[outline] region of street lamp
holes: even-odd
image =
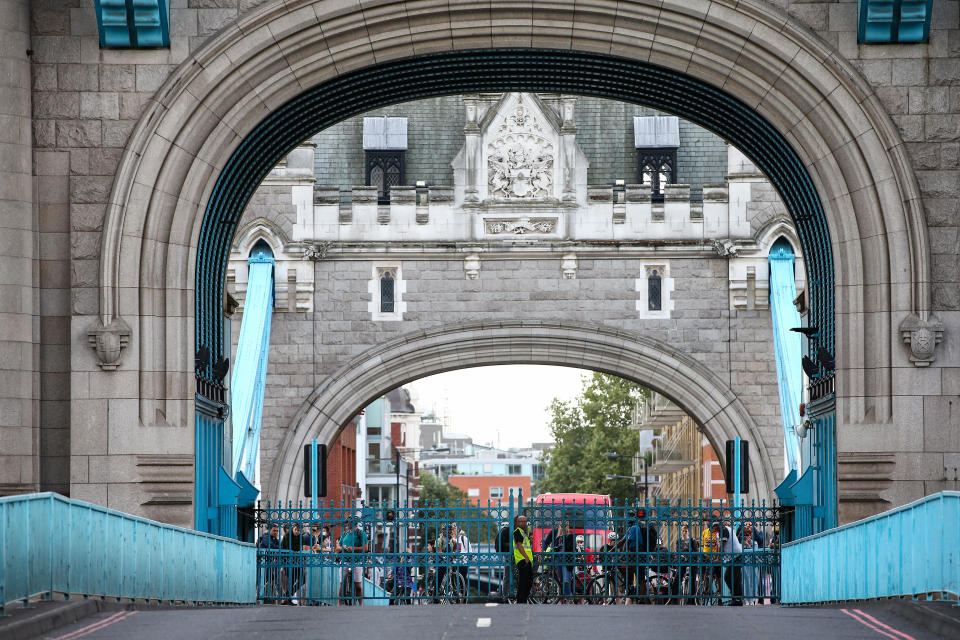
[[[615,474],[606,474],[605,476],[606,480],[628,479],[632,481],[635,489],[635,498],[639,501],[639,483],[636,477],[632,476],[621,475]]]
[[[646,460],[644,457],[637,455],[631,456],[620,454],[613,452],[604,452],[605,457],[613,459],[626,458],[633,460],[639,459],[641,461],[643,469],[643,479],[644,477],[643,489],[644,501],[648,500],[648,476]],[[619,478],[631,478],[637,480],[636,476],[619,476],[611,474],[607,476],[607,480]]]

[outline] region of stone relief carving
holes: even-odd
[[[907,317],[900,327],[901,336],[905,344],[909,345],[911,353],[910,360],[916,367],[927,367],[936,359],[935,354],[936,345],[940,343],[943,337],[944,325],[932,315],[924,319],[915,314]]]
[[[555,145],[545,136],[543,127],[523,103],[521,98],[513,111],[499,126],[487,148],[488,162],[488,186],[490,196],[504,199],[543,198],[552,196]]]
[[[510,234],[521,235],[530,233],[535,234],[546,234],[554,232],[557,222],[556,218],[520,218],[518,219],[489,219],[485,220],[485,232],[494,235]]]
[[[99,320],[88,332],[89,345],[94,349],[98,364],[104,371],[112,371],[117,369],[121,362],[123,355],[123,350],[128,346],[131,334],[130,328],[121,318],[117,317],[104,326]]]

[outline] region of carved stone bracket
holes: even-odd
[[[928,367],[936,358],[935,354],[936,346],[943,340],[944,325],[931,314],[925,319],[915,314],[911,314],[900,324],[900,332],[904,343],[909,345],[911,354],[909,359],[918,367]]]
[[[327,256],[329,250],[333,243],[331,242],[319,242],[308,246],[304,250],[304,258],[315,262],[324,260]]]
[[[128,346],[131,334],[129,326],[120,318],[116,317],[104,326],[100,320],[87,332],[90,346],[94,349],[99,366],[106,371],[116,370],[122,360],[124,348]]]
[[[742,248],[734,242],[730,240],[714,240],[712,243],[712,247],[720,257],[732,256],[738,256]]]
[[[473,280],[478,279],[481,265],[480,256],[474,252],[465,257],[464,264],[465,275],[467,279]]]

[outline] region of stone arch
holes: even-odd
[[[739,435],[753,443],[751,463],[752,495],[771,497],[777,482],[769,452],[755,422],[735,393],[701,362],[667,344],[633,332],[585,323],[530,321],[500,322],[459,323],[405,334],[361,353],[319,384],[292,419],[265,488],[268,497],[295,500],[302,483],[302,449],[313,437],[331,446],[346,423],[369,402],[392,389],[416,379],[460,368],[509,364],[543,364],[584,368],[612,374],[636,381],[671,398],[701,425],[722,460],[722,443]]]
[[[821,308],[830,333],[836,330],[838,423],[890,420],[893,368],[911,366],[898,336],[900,324],[931,321],[930,258],[919,188],[902,139],[864,77],[801,24],[764,0],[717,0],[697,5],[678,0],[652,4],[599,0],[587,7],[572,0],[557,0],[545,8],[494,1],[478,15],[469,5],[428,0],[410,12],[401,0],[385,0],[374,7],[314,0],[272,0],[255,9],[200,48],[172,74],[150,102],[129,139],[109,198],[102,239],[99,318],[74,318],[95,324],[90,334],[115,332],[128,352],[119,368],[136,375],[141,426],[192,425],[197,384],[194,366],[195,338],[214,343],[209,318],[197,325],[197,308],[219,309],[218,296],[197,297],[198,285],[219,288],[235,216],[269,168],[300,140],[282,142],[282,126],[270,116],[284,109],[290,123],[312,114],[306,96],[323,90],[337,91],[335,105],[323,116],[334,122],[374,105],[429,95],[415,91],[437,73],[462,80],[450,92],[466,87],[578,92],[596,95],[627,95],[649,73],[662,81],[634,99],[677,113],[685,106],[678,99],[664,107],[663,95],[736,102],[743,120],[705,122],[749,154],[776,148],[768,162],[756,162],[767,174],[775,159],[781,177],[772,176],[783,197],[816,214],[790,209],[801,235],[818,236],[815,246],[804,243],[804,259],[824,261],[823,277],[836,284],[810,301]],[[224,227],[217,249],[206,251],[205,222]],[[240,158],[238,149],[264,141],[271,150],[254,158]],[[810,188],[791,182],[789,176],[802,176]],[[192,437],[182,435],[182,448],[190,450]],[[519,47],[507,51],[495,48],[501,42]],[[157,438],[171,439],[170,430],[160,429]],[[497,57],[515,62],[490,67]],[[383,71],[395,72],[389,85]],[[197,283],[197,273],[211,281]]]

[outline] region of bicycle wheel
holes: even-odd
[[[561,592],[559,583],[553,577],[546,573],[540,572],[534,578],[529,600],[533,603],[554,604],[558,601]]]
[[[452,571],[447,573],[449,574],[449,579],[446,586],[446,598],[449,603],[458,604],[466,602],[468,594],[466,580],[462,574],[457,571]]]
[[[691,603],[691,590],[690,571],[688,570],[683,576],[680,582],[679,589],[678,605],[686,605]]]
[[[617,576],[608,572],[602,576],[593,579],[598,585],[600,589],[600,598],[601,604],[616,604],[621,594],[620,582]]]
[[[588,605],[599,605],[604,604],[604,595],[602,586],[597,577],[593,577],[584,585],[584,596]]]
[[[719,597],[721,593],[719,582],[712,572],[705,576],[701,576],[699,581],[698,590],[697,604],[703,606],[715,606],[719,604]]]

